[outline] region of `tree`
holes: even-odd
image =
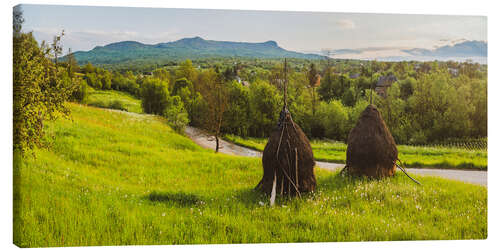
[[[69,49],[68,50],[68,55],[66,56],[67,60],[67,68],[68,74],[70,78],[74,78],[74,73],[79,70],[79,67],[77,62],[72,52],[71,48]]]
[[[14,8],[14,26],[13,49],[13,142],[14,150],[22,153],[37,146],[41,146],[41,140],[44,135],[44,125],[46,121],[55,119],[61,115],[69,115],[69,109],[64,105],[74,90],[72,82],[68,81],[68,77],[62,77],[66,72],[59,72],[56,66],[49,58],[54,51],[43,43],[40,47],[31,33],[21,33],[22,13],[19,9]],[[52,48],[63,48],[59,43],[61,39],[55,39]]]
[[[312,110],[313,116],[315,115],[316,103],[315,93],[315,89],[320,83],[320,77],[314,63],[311,63],[311,64],[307,73],[308,83],[309,87],[311,91],[312,101]]]
[[[318,119],[320,123],[324,129],[326,137],[337,140],[344,140],[347,138],[348,130],[347,131],[348,125],[347,123],[349,118],[347,110],[340,101],[336,100],[332,100],[330,103],[321,102],[318,112]]]
[[[247,136],[249,131],[248,131],[251,123],[250,116],[250,100],[249,89],[243,86],[235,81],[231,81],[229,85],[228,96],[229,94],[229,103],[224,115],[224,122],[223,127],[225,132],[242,136]]]
[[[152,73],[154,78],[157,78],[163,81],[169,81],[170,77],[171,77],[169,72],[166,69],[162,68],[157,68],[159,69],[155,69]]]
[[[191,60],[187,59],[187,60],[181,63],[180,64],[178,68],[175,72],[175,77],[176,79],[183,78],[183,77],[190,81],[190,82],[194,82],[196,80],[197,76],[197,72],[193,65]]]
[[[276,88],[268,83],[263,81],[258,81],[250,85],[250,99],[251,119],[252,123],[250,128],[252,136],[261,137],[268,136],[277,122],[281,104],[281,99]]]
[[[221,135],[221,128],[223,121],[224,113],[228,104],[228,89],[223,76],[217,69],[210,69],[203,73],[203,81],[200,81],[200,91],[207,105],[207,110],[204,121],[201,125],[210,135],[214,136],[216,143],[215,153],[219,152],[219,139]]]
[[[146,78],[142,84],[141,89],[141,94],[142,106],[145,113],[163,115],[166,108],[167,108],[169,100],[168,82],[164,81],[154,78]]]
[[[188,114],[187,113],[184,107],[184,105],[180,97],[178,96],[173,96],[169,98],[168,106],[165,110],[163,115],[165,116],[170,125],[175,131],[179,132],[183,131],[185,127],[189,122]]]

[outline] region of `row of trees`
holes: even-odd
[[[350,130],[355,124],[360,113],[371,101],[378,106],[397,142],[423,144],[453,138],[485,137],[487,133],[487,86],[484,68],[477,64],[468,63],[438,62],[412,63],[404,62],[390,63],[384,62],[354,63],[350,62],[318,63],[300,64],[296,61],[288,70],[289,85],[288,92],[290,110],[295,120],[310,137],[345,140]],[[218,137],[224,132],[243,136],[266,137],[275,125],[282,102],[283,66],[278,63],[271,65],[265,64],[261,68],[242,63],[213,63],[212,67],[195,67],[189,59],[177,65],[158,68],[149,73],[113,72],[87,64],[79,70],[88,85],[100,89],[113,89],[128,92],[142,99],[145,112],[164,115],[177,130],[181,130],[187,124],[204,128]],[[380,76],[395,76],[398,80],[386,89],[386,98],[372,92]],[[450,74],[450,68],[458,69],[459,75]],[[159,93],[161,101],[154,98],[155,93]],[[249,86],[243,85],[242,81],[248,82]]]
[[[448,63],[421,63],[419,68],[412,64],[402,62],[394,64],[373,62],[365,65],[347,64],[334,64],[330,67],[317,65],[312,63],[300,67],[296,64],[287,71],[289,82],[288,94],[290,110],[295,120],[310,137],[345,140],[350,130],[355,124],[360,113],[371,101],[378,106],[397,142],[402,143],[424,144],[454,138],[487,137],[487,84],[484,72],[476,65],[469,63],[459,63],[451,66],[462,69],[458,75],[453,75],[449,72]],[[141,74],[111,72],[88,65],[81,70],[90,86],[97,87],[88,75],[96,74],[98,79],[107,79],[106,74],[111,79],[109,89],[123,90],[142,98],[145,112],[165,115],[179,131],[187,123],[193,126],[200,127],[212,132],[218,138],[223,132],[243,136],[266,137],[275,125],[282,103],[282,86],[284,74],[282,64],[276,64],[265,69],[252,70],[255,74],[248,73],[244,65],[237,63],[222,65],[216,64],[210,68],[197,68],[188,60],[173,67],[155,69],[149,77]],[[397,74],[398,80],[386,89],[386,96],[382,97],[372,91],[379,77]],[[249,81],[249,86],[242,84],[245,75],[254,75]],[[160,93],[162,101],[153,99],[153,93]],[[340,67],[346,73],[337,73]],[[355,73],[359,74],[355,77],[350,77]]]

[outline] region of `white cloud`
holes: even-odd
[[[343,19],[336,22],[336,23],[338,27],[345,30],[350,29],[354,29],[356,27],[355,23],[351,20],[347,19]]]

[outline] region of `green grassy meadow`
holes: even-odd
[[[119,109],[130,112],[138,113],[142,113],[141,101],[135,97],[125,92],[118,91],[112,90],[96,90],[90,89],[86,102],[90,106],[92,106],[104,108]]]
[[[418,186],[399,172],[395,177],[381,180],[351,179],[330,171],[315,169],[318,184],[316,192],[295,199],[278,198],[275,207],[269,207],[268,198],[252,190],[263,174],[260,159],[217,154],[201,148],[185,137],[175,133],[161,117],[109,110],[69,103],[72,112],[71,119],[61,119],[47,124],[46,147],[25,155],[14,154],[14,243],[21,247],[176,244],[302,242],[467,239],[485,239],[487,235],[487,191],[485,187],[432,177],[417,177],[426,185]]]
[[[398,145],[399,157],[406,167],[419,168],[433,168],[456,169],[468,169],[487,170],[488,161],[487,158],[487,150],[445,147],[429,146],[416,146]],[[345,163],[347,146],[346,143],[329,141],[312,140],[311,144],[313,151],[316,160],[321,161],[340,163]],[[261,151],[263,150],[267,142],[267,138],[244,138],[233,135],[226,135],[225,139],[239,145]]]

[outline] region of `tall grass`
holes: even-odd
[[[15,154],[14,175],[15,188],[14,195],[14,243],[23,247],[84,246],[103,245],[284,242],[446,239],[483,239],[487,237],[487,191],[484,187],[431,177],[418,177],[426,185],[418,186],[400,174],[392,178],[381,180],[351,179],[340,176],[337,172],[316,169],[318,185],[316,192],[295,199],[279,198],[275,207],[268,207],[268,198],[252,190],[262,175],[260,159],[215,154],[199,147],[187,138],[173,132],[160,117],[113,111],[71,104],[72,119],[52,122],[47,125],[46,149],[39,149],[22,157]]]
[[[434,146],[416,146],[398,145],[399,157],[406,167],[421,168],[434,168],[457,169],[470,169],[487,170],[487,150],[483,149],[471,149],[456,147]],[[311,143],[315,159],[319,161],[323,161],[339,163],[345,163],[347,146],[345,143],[332,141],[314,140]],[[268,139],[262,138],[244,138],[233,135],[226,135],[225,139],[239,145],[261,151],[262,152]]]

